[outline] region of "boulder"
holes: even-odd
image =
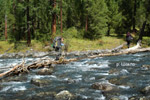
[[[149,69],[150,67],[150,65],[142,65],[142,67],[147,68]]]
[[[120,77],[109,79],[109,82],[116,85],[125,85],[126,83],[125,84],[123,80],[125,80],[129,77],[125,76],[122,76]]]
[[[72,100],[74,98],[73,94],[72,94],[68,91],[66,90],[64,90],[62,91],[57,94],[56,94],[55,98],[57,99],[55,100]]]
[[[142,91],[139,91],[145,95],[150,95],[150,86],[147,86],[141,90]]]
[[[114,97],[109,100],[121,100],[118,98]]]
[[[42,69],[36,73],[39,75],[51,75],[53,72],[53,68],[44,68]]]
[[[31,79],[31,84],[35,84],[34,85],[42,87],[50,84],[51,82],[51,80],[41,79]]]
[[[130,97],[129,100],[150,100],[150,97],[142,97],[132,96],[134,97]]]
[[[106,91],[112,91],[115,87],[109,84],[105,83],[95,83],[90,87],[94,88],[92,89],[101,90],[105,92]]]
[[[76,83],[76,80],[68,78],[69,79],[64,80],[69,84]]]

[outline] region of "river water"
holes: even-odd
[[[43,97],[36,95],[43,92],[53,92],[58,93],[63,90],[67,90],[71,93],[77,96],[77,100],[107,100],[107,96],[110,97],[116,97],[120,99],[118,100],[129,100],[130,97],[137,96],[142,96],[144,95],[140,93],[140,90],[146,86],[150,85],[150,72],[148,68],[141,67],[144,65],[150,65],[150,52],[145,52],[147,53],[141,53],[125,55],[116,56],[104,57],[100,57],[92,59],[86,59],[75,62],[72,62],[68,64],[64,65],[56,65],[54,69],[54,73],[51,75],[39,75],[35,74],[36,70],[32,70],[30,74],[25,74],[21,76],[23,80],[18,81],[20,80],[5,81],[0,83],[0,100],[14,100],[12,99],[21,100],[32,100],[36,99],[41,100],[41,99],[46,100],[53,100],[53,97],[49,96],[43,96]],[[95,82],[110,84],[118,88],[117,89],[117,90],[106,94],[106,95],[100,90],[96,90],[91,88],[91,84],[97,83]],[[18,64],[22,62],[22,59],[0,59],[0,66],[1,72],[8,70],[9,66]],[[50,84],[42,87],[36,86],[32,84],[31,83],[31,79],[46,79],[51,81]],[[25,58],[26,63],[31,63],[34,61],[38,60],[40,58]],[[13,76],[12,78],[19,77],[17,76]]]

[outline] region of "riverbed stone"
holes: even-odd
[[[50,84],[51,84],[51,80],[45,79],[31,79],[31,84],[33,84],[40,87],[46,86]]]
[[[150,100],[150,97],[144,97],[146,96],[138,97],[140,96],[136,97],[138,96],[132,96],[134,97],[130,97],[129,100]]]
[[[150,65],[142,65],[142,67],[150,69]]]
[[[94,83],[91,87],[94,89],[98,90],[107,91],[113,91],[111,90],[115,89],[115,87],[109,84],[105,83]]]
[[[41,93],[37,93],[36,96],[41,97],[49,96],[54,97],[55,97],[56,93],[57,92],[39,92]]]
[[[113,91],[109,91],[103,92],[102,93],[106,98],[106,100],[123,100],[125,99],[121,99],[119,98],[120,94],[120,90],[118,89],[113,89]]]
[[[134,96],[132,97],[130,97],[129,100],[138,100],[138,98]]]
[[[68,91],[66,90],[62,90],[64,91],[60,91],[57,95],[56,93],[55,99],[56,97],[56,100],[72,100],[74,97],[74,95]]]
[[[69,78],[65,80],[68,84],[71,84],[76,83],[76,80]]]
[[[23,82],[27,81],[27,77],[24,75],[25,76],[21,75],[19,76],[12,76],[5,78],[2,79],[2,82],[9,82],[13,81],[18,82]]]
[[[145,95],[150,95],[150,86],[147,86],[141,90],[142,91],[139,91]]]
[[[53,72],[53,68],[45,68],[41,69],[41,70],[37,72],[37,75],[51,75]]]
[[[4,98],[0,97],[0,100],[6,100]]]
[[[126,76],[121,76],[121,77],[109,79],[109,82],[116,85],[121,85],[125,84],[122,80],[126,79],[128,77]]]
[[[109,100],[121,100],[118,98],[114,97]]]
[[[109,69],[109,74],[118,74],[119,72],[119,70],[117,69],[111,69],[110,71]]]

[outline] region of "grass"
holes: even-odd
[[[0,41],[0,54],[6,53],[19,52],[25,52],[32,49],[35,51],[47,51],[47,49],[43,49],[44,45],[45,47],[44,43],[39,42],[35,40],[32,40],[31,43],[31,47],[29,47],[26,45],[26,41],[21,41],[15,45],[16,44],[12,43],[11,44],[6,41]]]
[[[6,52],[8,50],[12,48],[13,48],[13,44],[9,44],[8,42],[4,41],[0,41],[0,52],[1,54]]]
[[[103,49],[111,49],[116,47],[124,43],[125,41],[122,39],[121,39],[114,37],[108,37],[104,36],[104,37],[98,40],[92,40],[82,39],[78,39],[74,38],[67,40],[69,43],[69,51],[84,51],[88,50]]]
[[[115,36],[109,36],[111,37],[105,36],[104,35],[101,39],[95,40],[81,39],[75,38],[65,39],[64,43],[66,43],[70,46],[68,46],[68,50],[69,52],[74,51],[85,51],[89,50],[106,49],[111,49],[116,47],[126,42],[124,39],[125,38],[118,38],[118,37],[114,35]],[[17,44],[16,48],[13,46],[15,46],[14,43],[11,44],[5,41],[0,41],[0,54],[4,53],[8,52],[6,53],[19,52],[26,52],[28,50],[34,49],[32,50],[37,51],[47,51],[51,50],[49,48],[45,48],[45,46],[50,46],[49,42],[44,42],[44,43],[36,41],[37,40],[32,40],[31,43],[31,47],[27,47],[26,42],[27,41],[22,41]],[[142,45],[143,47],[147,47],[150,46],[150,37],[143,37]],[[132,42],[131,46],[137,45],[133,43]]]
[[[150,46],[150,37],[143,37],[142,44],[142,46],[146,48],[146,47]]]

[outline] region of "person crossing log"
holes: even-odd
[[[15,66],[11,69],[10,70],[0,74],[0,78],[2,78],[6,76],[17,75],[23,72],[27,72],[27,73],[31,70],[29,69],[44,68],[48,66],[51,66],[53,64],[65,64],[76,61],[81,60],[87,58],[105,57],[106,56],[115,56],[125,54],[131,54],[141,52],[146,52],[150,51],[150,48],[138,48],[140,47],[138,42],[136,46],[135,46],[130,49],[131,48],[127,49],[119,50],[116,52],[114,52],[112,48],[111,53],[110,51],[106,51],[106,53],[100,53],[96,55],[92,55],[92,56],[90,55],[85,57],[81,57],[69,59],[64,59],[64,58],[57,60],[47,57],[42,58],[39,60],[29,65],[26,65],[24,60],[21,64]]]

